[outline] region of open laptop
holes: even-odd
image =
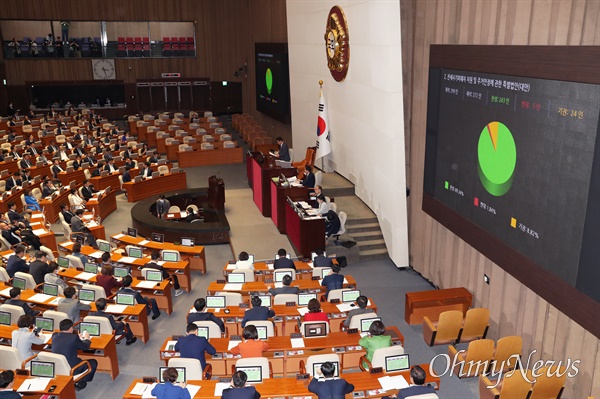
[[[405,371],[410,369],[410,363],[409,354],[404,354],[400,355],[386,356],[385,359],[385,371],[389,373],[392,372]]]
[[[122,305],[131,306],[135,305],[135,296],[134,294],[126,293],[121,293],[117,292],[115,300],[116,304]]]
[[[79,329],[82,334],[85,330],[86,331],[88,332],[90,336],[100,336],[100,323],[90,322],[86,322],[84,321],[79,324]]]
[[[175,367],[178,372],[178,377],[176,381],[176,382],[181,383],[185,383],[186,381],[186,371],[185,367]],[[159,379],[160,383],[164,383],[163,374],[167,367],[159,367]]]
[[[30,376],[34,377],[51,378],[49,379],[55,378],[55,365],[53,362],[49,362],[33,360],[30,363]]]
[[[206,296],[206,307],[209,308],[225,308],[226,306],[226,297],[224,296]]]
[[[262,366],[245,366],[241,367],[236,367],[236,371],[242,371],[246,373],[247,377],[247,383],[261,383],[262,381]]]

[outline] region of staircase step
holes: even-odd
[[[373,250],[360,251],[360,261],[373,260],[387,258],[389,257],[388,253],[386,249],[371,249]]]
[[[353,196],[355,195],[355,189],[354,185],[349,187],[339,187],[337,188],[327,187],[325,191],[327,196],[331,197],[329,198],[334,198],[334,203],[336,197]]]
[[[368,218],[352,218],[349,216],[346,222],[346,226],[354,225],[359,224],[375,223],[378,224],[378,221],[376,217]]]
[[[356,232],[352,234],[350,234],[351,237],[358,242],[361,241],[380,239],[384,238],[383,237],[382,233],[379,229],[379,231],[370,231]]]
[[[376,240],[357,241],[357,246],[358,244],[359,248],[361,254],[365,251],[373,249],[386,249],[385,241],[382,239],[374,239]]]
[[[350,233],[356,232],[373,231],[379,231],[380,227],[378,223],[360,223],[362,224],[357,224],[347,225],[347,231]]]

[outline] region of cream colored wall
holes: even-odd
[[[293,142],[296,153],[303,154],[306,147],[315,145],[320,80],[324,81],[323,88],[328,106],[332,153],[325,161],[326,170],[335,170],[355,184],[356,194],[377,214],[390,256],[397,266],[408,266],[408,255],[404,145],[402,90],[402,64],[400,34],[400,4],[396,1],[317,1],[287,0],[287,10]],[[341,6],[345,13],[348,24],[350,51],[350,66],[346,79],[340,83],[334,81],[328,70],[325,56],[324,35],[329,9],[335,5]]]
[[[538,45],[600,45],[600,1],[593,0],[401,0],[403,37],[404,70],[410,74],[410,79],[405,86],[407,153],[409,165],[409,182],[412,192],[409,202],[409,228],[411,263],[415,269],[442,288],[464,286],[475,294],[475,306],[490,307],[492,319],[490,337],[494,339],[509,335],[521,335],[524,339],[524,352],[537,351],[533,359],[564,361],[568,358],[581,360],[579,376],[567,380],[564,398],[584,398],[590,395],[600,397],[600,340],[537,295],[430,217],[421,210],[426,119],[427,70],[430,44]],[[484,272],[492,279],[489,286],[482,281]]]

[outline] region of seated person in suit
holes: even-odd
[[[16,208],[16,204],[14,202],[10,202],[7,204],[8,210],[7,215],[8,213],[9,220],[11,223],[16,220],[24,225],[28,225],[28,223],[24,216],[18,212],[17,212]]]
[[[45,197],[51,196],[52,194],[58,190],[54,185],[52,181],[52,180],[49,179],[44,182],[43,187],[42,196]]]
[[[326,236],[327,238],[338,233],[340,229],[341,226],[341,222],[338,215],[332,210],[329,210],[326,215],[326,219],[327,219],[325,223],[326,229]]]
[[[96,312],[90,312],[89,315],[94,316],[103,317],[107,318],[110,322],[111,326],[115,333],[115,335],[120,335],[125,334],[126,341],[126,345],[128,346],[136,342],[137,338],[133,334],[128,324],[123,322],[118,322],[114,319],[113,315],[105,312],[106,306],[106,298],[100,298],[95,301],[96,307]]]
[[[216,354],[216,349],[210,344],[206,338],[198,336],[198,326],[193,323],[188,323],[186,330],[186,335],[178,339],[174,349],[179,352],[181,358],[188,358],[197,359],[200,361],[202,370],[206,367],[205,353],[212,355]]]
[[[151,312],[153,314],[152,319],[153,320],[157,319],[161,314],[160,310],[156,301],[156,299],[152,298],[143,297],[140,292],[131,288],[131,285],[133,281],[132,276],[128,275],[122,278],[122,282],[123,286],[118,292],[122,292],[127,293],[134,294],[137,303],[146,305],[147,312],[148,316]]]
[[[359,308],[355,307],[349,311],[347,317],[344,322],[344,326],[349,327],[351,320],[353,316],[359,315],[367,313],[373,313],[374,311],[373,309],[367,308],[368,302],[368,298],[362,295],[356,298],[356,303]]]
[[[259,296],[253,296],[251,300],[252,305],[252,309],[248,309],[245,313],[241,325],[244,328],[248,322],[257,321],[264,321],[275,316],[275,312],[271,309],[265,306],[262,306],[262,302]]]
[[[436,394],[435,389],[430,386],[425,386],[426,372],[418,365],[411,367],[410,376],[410,386],[407,388],[401,389],[398,394],[394,394],[388,397],[388,396],[383,397],[382,399],[398,398],[403,399],[413,397],[418,397],[418,395],[429,394]]]
[[[135,164],[132,160],[130,156],[126,156],[126,154],[124,154],[125,156],[125,161],[124,165],[125,167],[129,167],[131,169],[135,168]]]
[[[56,158],[54,158],[54,163],[52,167],[51,166],[51,171],[54,179],[58,179],[58,175],[59,173],[64,171],[64,170],[60,165],[60,160]]]
[[[197,298],[194,303],[194,312],[190,312],[187,316],[187,322],[192,323],[196,321],[213,321],[218,325],[222,332],[225,332],[225,327],[223,321],[219,318],[218,318],[211,312],[206,311],[206,300],[203,298]]]
[[[32,349],[32,345],[41,345],[45,343],[44,338],[39,336],[38,330],[34,329],[35,325],[35,317],[28,315],[21,315],[16,322],[18,329],[12,331],[12,347],[17,349],[20,355],[23,360],[33,357],[35,354]],[[0,389],[0,399],[4,399],[5,397]],[[26,362],[26,368],[29,368],[30,362]]]
[[[241,355],[242,358],[259,357],[263,357],[263,352],[268,350],[269,346],[266,342],[259,339],[257,330],[255,326],[249,323],[244,329],[242,335],[244,340],[230,350],[233,355]]]
[[[240,252],[240,253],[238,257],[238,261],[236,262],[234,270],[243,269],[247,269],[254,270],[254,266],[249,259],[249,254],[244,251]]]
[[[344,280],[344,276],[339,273],[341,269],[338,264],[334,264],[330,267],[332,268],[332,272],[328,275],[321,281],[321,285],[327,287],[326,294],[326,298],[331,290],[339,289],[343,288]]]
[[[18,187],[22,186],[22,180],[19,171],[15,171],[12,176],[6,180],[5,187],[5,191],[9,191],[14,187]]]
[[[21,169],[26,169],[30,168],[36,165],[32,165],[31,156],[29,153],[25,153],[23,156],[23,157],[19,163]]]
[[[314,268],[315,267],[330,267],[334,264],[333,263],[332,259],[324,256],[324,252],[322,250],[318,249],[319,250],[315,250],[316,255],[317,255],[313,261]]]
[[[104,163],[100,161],[100,162],[97,163],[97,167],[93,170],[91,176],[94,177],[100,177],[101,175],[101,173],[104,169]]]
[[[75,215],[71,219],[71,229],[73,233],[82,233],[85,237],[87,245],[97,248],[97,244],[95,238],[89,229],[85,225],[82,220],[83,215],[84,211],[83,209],[79,209],[75,211]]]
[[[69,319],[65,319],[60,322],[59,327],[60,332],[57,332],[52,335],[52,352],[64,355],[69,363],[70,367],[74,367],[83,361],[78,356],[78,350],[89,350],[91,342],[89,333],[86,331],[78,335],[73,334],[73,321]],[[93,359],[88,360],[91,369],[89,374],[84,377],[74,385],[77,391],[83,389],[87,386],[87,383],[92,381],[98,365],[97,360]],[[86,371],[88,366],[84,364],[74,370],[75,375]]]
[[[111,159],[109,160],[108,160],[104,168],[105,171],[109,172],[109,175],[118,171],[118,168],[114,165],[114,161],[115,160]]]
[[[329,322],[327,314],[321,310],[320,304],[319,300],[312,298],[308,304],[308,308],[309,312],[305,314],[304,319],[305,322],[322,321]]]
[[[158,158],[154,153],[147,158],[147,163],[150,164],[154,164],[158,163]]]
[[[44,278],[44,282],[47,283],[58,285],[63,288],[63,292],[68,286],[67,283],[60,277],[58,276],[59,268],[58,264],[55,261],[50,262],[48,268],[50,273],[45,274]]]
[[[160,257],[160,253],[158,250],[154,250],[151,254],[151,261],[142,267],[143,270],[148,268],[161,271],[163,279],[169,279],[172,281],[175,292],[175,297],[180,295],[184,292],[180,287],[178,277],[175,273],[171,274],[162,266],[158,264]]]
[[[32,182],[33,180],[30,169],[23,169],[22,172],[21,178],[22,182]]]
[[[83,183],[83,186],[81,192],[83,196],[86,201],[93,197],[94,193],[98,192],[96,191],[89,180],[85,179]]]
[[[6,266],[6,270],[10,278],[13,278],[16,272],[29,273],[29,266],[23,258],[25,254],[25,246],[21,245],[16,245],[14,248],[14,254],[9,257]]]
[[[180,383],[176,382],[179,374],[176,368],[172,367],[169,367],[164,370],[162,375],[164,382],[155,385],[150,394],[159,399],[190,399],[190,393],[188,389],[186,389],[187,384],[184,382]]]
[[[74,323],[78,323],[80,320],[80,311],[89,311],[91,308],[91,306],[87,304],[81,303],[78,298],[77,290],[74,287],[70,286],[64,289],[64,294],[65,298],[60,301],[58,306],[57,311],[66,313],[69,317]]]
[[[190,207],[188,207],[186,211],[187,213],[187,215],[185,219],[185,222],[190,223],[195,220],[201,219],[199,215],[194,212],[194,208]]]
[[[261,395],[257,392],[255,387],[250,385],[246,385],[247,379],[247,374],[243,371],[237,371],[232,375],[231,386],[223,390],[222,393],[221,399],[259,399]]]
[[[75,171],[80,169],[81,168],[82,162],[81,155],[77,154],[75,159],[73,162],[72,166]]]
[[[297,287],[291,287],[290,285],[292,281],[293,281],[291,276],[289,275],[285,275],[282,280],[283,287],[277,288],[272,288],[272,286],[267,284],[267,288],[272,296],[275,296],[279,294],[298,294],[299,292],[299,288]]]
[[[373,355],[377,349],[390,347],[392,345],[391,336],[387,335],[384,335],[385,331],[385,327],[383,323],[377,320],[372,323],[369,328],[369,335],[362,337],[359,341],[359,345],[366,349],[366,359],[370,362],[372,361]],[[368,368],[367,364],[363,363],[364,368]]]
[[[312,170],[311,166],[307,165],[305,168],[304,173],[304,177],[302,180],[302,186],[310,188],[314,188],[315,184],[315,176],[312,172]]]
[[[47,150],[43,150],[41,154],[37,157],[37,161],[42,162],[46,165],[48,165],[52,164],[51,157]]]
[[[274,268],[275,270],[285,268],[290,268],[296,270],[295,264],[292,260],[287,258],[287,254],[285,249],[281,248],[280,250],[279,248],[278,253],[277,252],[278,257],[274,262]]]
[[[11,370],[7,370],[0,372],[0,398],[5,399],[20,399],[21,395],[12,389],[14,389],[15,372]]]
[[[46,253],[42,251],[35,251],[35,260],[29,264],[29,272],[34,278],[36,284],[40,284],[44,282],[44,278],[45,274],[49,273],[49,267],[47,261]]]
[[[89,261],[88,257],[81,253],[81,245],[79,242],[75,242],[72,249],[72,255],[80,259],[83,265],[84,264],[89,262]]]
[[[33,304],[29,304],[21,300],[21,289],[17,287],[12,287],[9,292],[10,299],[6,300],[5,304],[17,306],[22,308],[26,315],[35,316],[39,315],[40,311],[32,309]]]
[[[60,205],[60,210],[66,223],[70,225],[71,224],[71,220],[74,215],[74,213],[72,213],[67,205],[63,203],[63,204]]]
[[[132,180],[130,173],[130,170],[133,169],[129,166],[126,166],[125,170],[122,175],[122,179],[123,183],[131,182]]]
[[[24,225],[24,223],[14,220],[9,230],[3,230],[2,235],[11,245],[22,244],[26,244],[32,246],[37,250],[39,250],[42,244],[39,238],[33,233],[31,229]]]
[[[308,389],[312,393],[316,394],[319,399],[343,399],[346,394],[353,392],[354,386],[341,378],[335,378],[335,365],[329,361],[322,364],[320,369],[317,372],[318,377],[313,377],[309,384]]]

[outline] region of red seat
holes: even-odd
[[[170,43],[170,38],[168,37],[163,37],[163,43]]]
[[[133,38],[131,37],[126,37],[125,41],[127,45],[128,44],[133,44]]]
[[[125,38],[123,37],[118,37],[118,41],[117,39],[118,44],[125,44]]]
[[[142,42],[141,37],[134,37],[134,41],[133,39],[134,43],[137,43],[135,44],[140,43]]]
[[[149,44],[149,38],[147,37],[143,37],[142,39],[142,43],[145,44]]]

